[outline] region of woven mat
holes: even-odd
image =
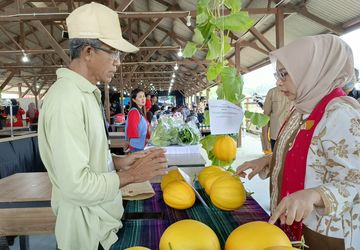
[[[112,250],[122,250],[127,247],[138,245],[145,246],[153,250],[158,249],[158,243],[162,234],[168,225],[180,220],[187,219],[194,219],[203,222],[213,229],[220,241],[221,246],[223,247],[228,236],[236,227],[245,223],[253,221],[267,221],[269,216],[252,197],[248,197],[244,205],[239,209],[235,211],[227,212],[218,209],[212,205],[209,197],[197,183],[196,188],[209,207],[207,208],[197,200],[195,204],[192,208],[184,210],[178,210],[168,207],[164,202],[162,198],[162,193],[159,184],[152,184],[156,195],[150,199],[139,201],[129,201],[125,209],[125,218],[132,218],[124,220],[124,226],[119,233],[119,240],[112,248]],[[136,215],[143,216],[141,219],[134,219]],[[149,219],[142,219],[145,217]]]

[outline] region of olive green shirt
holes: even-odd
[[[55,233],[58,245],[61,250],[97,250],[99,242],[107,250],[117,239],[116,231],[122,226],[120,219],[123,213],[122,199],[119,187],[120,181],[117,174],[108,170],[108,164],[112,162],[108,147],[101,107],[101,93],[98,88],[76,72],[65,68],[57,70],[57,80],[49,90],[44,100],[40,113],[38,131],[39,145],[41,158],[48,172],[52,185],[52,194],[51,205],[56,217]]]
[[[264,114],[270,116],[270,139],[276,140],[280,129],[282,125],[287,117],[293,105],[293,103],[282,93],[278,87],[274,87],[268,91],[264,104],[263,108]]]

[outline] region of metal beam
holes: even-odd
[[[262,34],[254,27],[250,28],[249,30],[251,33],[253,35],[258,39],[261,44],[265,46],[265,48],[269,50],[270,51],[272,51],[276,49],[266,37]]]
[[[146,38],[150,35],[159,24],[162,20],[162,18],[157,19],[155,22],[152,23],[148,29],[137,41],[137,42],[133,45],[138,46],[144,42]]]
[[[10,22],[17,21],[42,20],[65,20],[69,13],[67,12],[38,13],[35,12],[37,8],[29,8],[30,13],[7,13],[3,15],[0,15],[0,22]],[[178,18],[185,17],[189,15],[195,18],[197,12],[193,10],[183,11],[162,11],[140,12],[118,12],[119,18],[125,19],[126,18],[142,19],[159,18]],[[256,15],[261,14],[277,14],[277,8],[249,8],[247,9],[243,9],[243,11],[246,11],[250,14]],[[285,13],[290,13],[294,12],[291,8],[287,8]],[[225,10],[224,15],[230,14],[230,10]],[[32,9],[35,10],[31,12]]]
[[[122,12],[126,10],[129,5],[134,1],[132,0],[122,0],[118,7],[117,7],[116,11],[120,11]]]
[[[0,93],[10,81],[13,77],[15,73],[15,71],[11,71],[9,75],[8,76],[0,86]]]
[[[40,32],[43,36],[46,41],[47,39],[48,44],[52,47],[64,62],[65,64],[69,64],[70,62],[70,58],[64,51],[64,50],[54,38],[48,31],[43,24],[38,20],[36,20],[31,22]]]

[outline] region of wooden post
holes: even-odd
[[[35,106],[37,110],[39,110],[38,103],[38,95],[34,95],[35,102]]]
[[[20,82],[18,85],[18,94],[20,99],[22,96],[22,87],[21,89],[22,85]]]
[[[283,7],[278,7],[275,21],[276,27],[276,48],[280,48],[284,46],[284,11]]]

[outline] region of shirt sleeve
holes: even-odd
[[[272,89],[270,89],[267,94],[265,100],[263,108],[264,112],[263,112],[264,114],[269,116],[271,112],[272,108]]]
[[[326,125],[317,135],[313,137],[312,142],[317,145],[316,152],[317,158],[322,158],[323,162],[315,160],[312,166],[316,174],[315,178],[319,178],[325,183],[317,188],[321,195],[326,208],[315,210],[322,215],[340,215],[352,208],[353,204],[360,193],[360,116],[358,112],[349,107],[330,110],[326,115]]]
[[[79,206],[91,206],[101,204],[107,201],[112,201],[118,194],[120,181],[117,173],[107,172],[101,173],[92,171],[91,164],[90,147],[85,128],[85,122],[82,109],[84,107],[79,99],[68,98],[73,101],[62,102],[61,107],[57,104],[49,105],[46,111],[44,120],[45,126],[43,131],[39,131],[39,146],[42,144],[40,148],[41,158],[51,165],[49,176],[53,176],[52,183],[61,191],[61,195],[66,199]],[[42,124],[39,129],[43,130]],[[102,168],[107,169],[107,165]]]
[[[139,138],[138,129],[139,124],[140,120],[140,113],[136,110],[131,110],[128,115],[128,121],[127,134],[127,138]]]

